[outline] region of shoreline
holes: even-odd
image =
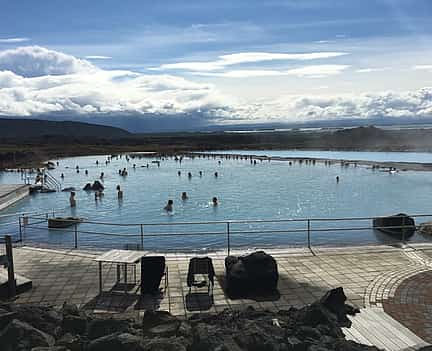
[[[291,161],[296,161],[303,160],[314,161],[322,163],[324,162],[339,163],[343,163],[349,165],[354,164],[373,167],[380,166],[377,168],[395,168],[400,171],[432,171],[432,163],[409,162],[389,161],[376,161],[358,160],[346,159],[326,158],[304,157],[271,156],[244,154],[209,153],[205,152],[193,152],[194,155],[214,155],[217,157],[245,157],[260,160]],[[313,150],[316,151],[329,151],[327,150]],[[283,151],[290,151],[288,150],[280,150]]]
[[[160,151],[138,150],[128,151],[119,149],[117,153],[113,150],[86,153],[82,152],[77,153],[73,152],[69,153],[65,153],[61,155],[46,155],[47,158],[33,162],[30,162],[25,166],[6,167],[0,170],[0,172],[7,172],[16,171],[20,169],[28,169],[43,168],[46,163],[55,159],[60,160],[75,157],[98,156],[116,154],[134,154],[147,153],[149,158],[153,156],[157,157],[181,155],[194,156],[200,155],[203,156],[210,156],[226,158],[240,157],[258,160],[268,160],[294,162],[301,160],[303,161],[330,162],[331,164],[342,163],[346,166],[357,165],[363,166],[376,167],[382,171],[386,169],[395,168],[399,171],[432,171],[432,163],[411,162],[389,161],[381,161],[359,160],[343,158],[301,157],[277,156],[272,156],[237,153],[225,153],[221,152],[215,153],[210,150],[202,151]],[[299,151],[299,149],[262,149],[262,151]],[[329,151],[348,152],[348,150],[321,150],[315,149],[310,151]],[[356,152],[390,152],[388,151],[376,151],[356,150]],[[393,151],[396,152],[414,152],[412,151]],[[241,151],[247,151],[251,149],[238,150]],[[307,149],[300,150],[307,152]]]

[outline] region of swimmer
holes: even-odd
[[[75,192],[71,192],[70,195],[70,200],[69,198],[70,206],[72,207],[76,207]]]
[[[182,197],[181,195],[182,200],[187,200],[188,198],[188,196],[186,192],[182,192]]]
[[[164,208],[165,211],[172,212],[173,210],[173,200],[168,200],[168,201],[165,207]]]
[[[123,192],[120,187],[120,185],[117,185],[116,189],[117,191],[119,201],[121,199],[123,199]]]
[[[213,206],[217,206],[218,205],[218,201],[217,197],[213,197],[212,201],[213,205]]]

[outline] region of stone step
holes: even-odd
[[[16,286],[17,294],[23,293],[23,292],[27,291],[32,288],[32,281],[29,279],[25,277],[15,274]],[[0,297],[7,297],[8,295],[8,274],[7,269],[1,268],[0,269]]]

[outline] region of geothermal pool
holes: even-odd
[[[259,161],[254,165],[249,159],[193,158],[185,157],[181,163],[171,158],[160,160],[160,168],[152,157],[133,158],[120,157],[105,165],[106,155],[59,159],[59,166],[49,172],[59,180],[62,172],[64,176],[61,187],[77,187],[77,207],[73,211],[69,206],[69,193],[61,192],[31,195],[0,214],[27,212],[54,213],[58,216],[79,216],[91,221],[107,223],[82,223],[78,225],[78,247],[120,248],[127,244],[143,244],[144,248],[154,250],[213,250],[225,248],[227,244],[227,225],[230,231],[230,246],[235,247],[304,246],[307,242],[307,222],[277,222],[283,219],[362,217],[386,215],[402,212],[410,214],[429,213],[432,196],[432,173],[408,171],[391,174],[362,165],[345,167],[336,162],[329,166],[317,161],[315,165],[296,162],[290,165],[288,161]],[[312,245],[339,245],[372,244],[392,241],[388,236],[369,229],[355,230],[335,230],[340,228],[357,227],[366,228],[371,226],[371,220],[353,221],[314,221],[310,222]],[[60,231],[48,230],[45,222],[30,217],[30,225],[21,231],[26,242],[74,247],[74,228]],[[355,158],[349,153],[338,152],[336,158],[420,162],[432,161],[432,154],[416,153],[396,153],[389,159],[389,153],[362,153],[361,158]],[[104,171],[105,196],[96,202],[93,193],[81,190],[86,183],[99,179],[100,173]],[[0,217],[0,232],[18,234],[17,217]],[[332,157],[315,152],[303,152],[299,154],[274,151],[262,151],[265,155],[303,157]],[[21,174],[3,171],[0,175],[0,183],[22,183]],[[168,214],[163,208],[169,198],[174,201],[174,211]],[[119,184],[124,192],[123,201],[118,201],[115,188]],[[270,220],[274,222],[258,223],[254,222],[236,223],[245,220]],[[129,174],[124,178],[118,174],[119,169],[127,168]],[[212,206],[211,199],[215,196],[220,200],[217,207]],[[181,201],[181,194],[184,190],[190,197],[185,201]],[[428,240],[416,233],[412,241]],[[189,224],[189,222],[214,222],[219,223],[201,224]],[[186,233],[194,235],[165,235],[174,233]],[[135,225],[115,226],[110,223]],[[417,223],[431,219],[420,218]],[[145,236],[141,239],[141,229]],[[341,182],[335,181],[337,175]]]

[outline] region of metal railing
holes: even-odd
[[[62,219],[65,228],[48,228],[47,222],[55,216],[54,211],[46,214],[19,216],[19,237],[22,242],[31,239],[31,233],[35,232],[52,234],[61,233],[66,235],[56,237],[53,241],[58,240],[60,244],[72,245],[75,249],[82,247],[102,247],[108,242],[116,247],[131,245],[130,240],[134,240],[133,244],[142,249],[152,248],[152,241],[163,239],[172,241],[187,237],[203,236],[216,238],[218,249],[225,248],[229,253],[234,246],[233,241],[240,236],[247,237],[255,236],[260,238],[261,242],[272,245],[282,237],[289,243],[291,237],[295,237],[296,243],[311,250],[314,245],[319,246],[335,240],[339,234],[356,231],[364,233],[376,230],[393,230],[400,234],[382,243],[406,242],[409,238],[408,233],[419,228],[415,225],[407,225],[402,221],[402,225],[373,226],[372,220],[378,218],[386,218],[386,216],[380,217],[313,218],[262,220],[236,220],[192,222],[152,223],[118,223],[84,220],[78,222],[73,219]],[[432,214],[416,214],[409,217],[416,218],[432,218]],[[363,222],[369,220],[368,224],[352,225],[353,222]],[[341,225],[340,222],[349,222],[351,225]],[[339,246],[344,246],[344,242],[339,242]],[[243,244],[236,247],[244,247],[248,245]],[[203,226],[210,230],[202,230]],[[174,250],[178,251],[182,249],[178,247]],[[180,228],[186,226],[186,231]]]

